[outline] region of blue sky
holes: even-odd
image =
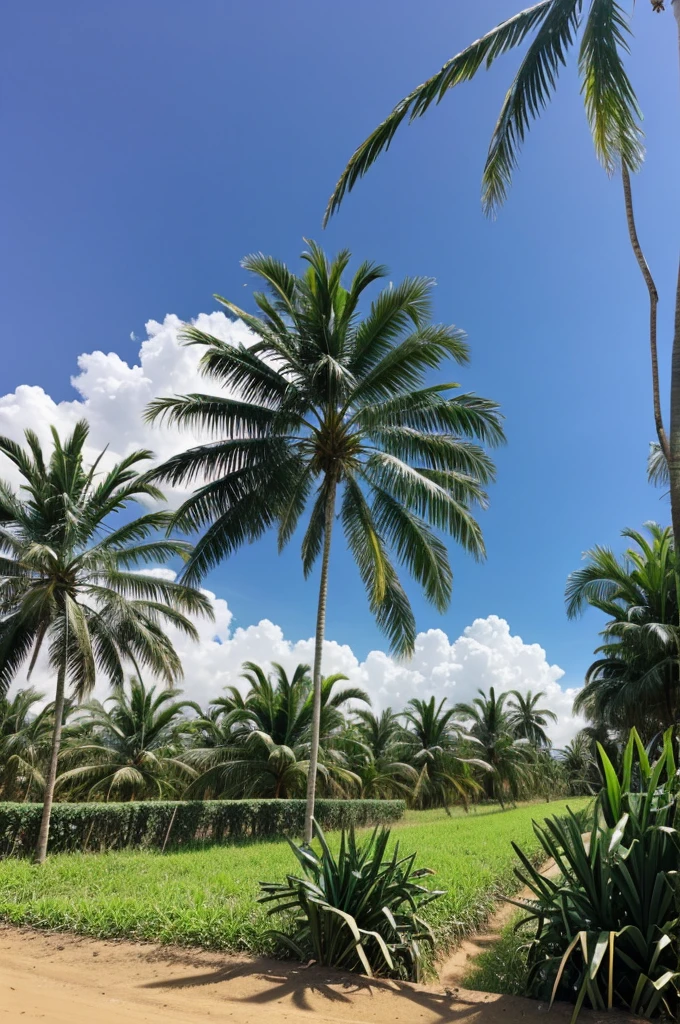
[[[327,4],[312,0],[230,2],[56,3],[38,1],[5,7],[2,37],[3,237],[0,272],[4,341],[0,395],[22,384],[40,385],[57,401],[74,397],[69,381],[80,353],[101,349],[134,363],[146,321],[174,313],[184,319],[215,309],[214,291],[248,304],[240,257],[256,249],[296,262],[305,235],[389,264],[392,280],[417,273],[436,277],[436,317],[466,329],[472,349],[471,367],[450,373],[465,386],[502,403],[509,444],[500,454],[491,508],[483,517],[489,559],[481,566],[454,549],[455,591],[450,611],[440,617],[411,589],[420,630],[441,625],[452,639],[477,616],[502,615],[525,641],[540,643],[576,686],[591,658],[599,619],[566,622],[563,583],[587,547],[618,542],[620,528],[667,517],[667,506],[645,482],[645,452],[653,435],[644,290],[626,240],[619,182],[609,180],[595,161],[572,66],[564,73],[557,98],[527,140],[509,202],[493,223],[480,212],[479,181],[491,129],[518,56],[510,55],[402,134],[322,233],[321,218],[329,192],[352,150],[404,94],[468,42],[517,9],[517,0],[466,4],[435,0],[419,5],[399,0]],[[677,51],[672,15],[652,17],[647,3],[638,3],[630,68],[645,114],[649,158],[635,186],[640,232],[661,293],[661,363],[666,387],[679,221],[680,150]],[[303,582],[296,549],[280,557],[267,539],[221,567],[209,580],[243,625],[267,616],[293,638],[312,633],[316,590]],[[355,572],[340,547],[333,561],[328,636],[350,644],[359,656],[384,644],[370,618]]]

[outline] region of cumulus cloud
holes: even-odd
[[[537,644],[527,644],[518,636],[512,635],[507,621],[494,615],[476,620],[452,643],[444,631],[435,628],[418,634],[414,656],[408,661],[398,660],[379,650],[372,650],[363,662],[358,659],[350,647],[329,639],[324,645],[323,674],[341,672],[367,691],[376,710],[390,706],[399,711],[411,697],[447,699],[452,703],[471,700],[480,688],[486,692],[492,685],[498,693],[512,688],[522,692],[544,690],[543,705],[555,711],[559,721],[548,729],[555,746],[563,747],[585,723],[571,712],[576,690],[562,690],[559,684],[563,669],[549,663],[544,649]],[[197,621],[200,639],[196,644],[172,628],[169,632],[186,670],[181,686],[186,696],[204,706],[220,695],[226,685],[244,686],[240,677],[243,661],[255,661],[267,669],[276,661],[290,673],[299,663],[313,663],[314,638],[293,640],[286,638],[281,627],[266,619],[247,627],[232,628],[232,613],[225,600],[206,590],[213,604],[215,622]],[[55,684],[45,659],[41,657],[30,682],[49,695]],[[95,695],[102,700],[108,695],[104,680],[97,684]],[[171,578],[174,574],[167,569],[156,571]],[[16,687],[25,685],[25,680],[17,680]]]
[[[25,427],[34,428],[45,445],[50,445],[49,425],[66,434],[81,417],[90,421],[90,458],[108,446],[107,458],[113,461],[140,447],[152,449],[161,460],[191,443],[191,434],[144,424],[142,416],[147,403],[158,395],[212,390],[197,370],[201,349],[180,345],[181,320],[170,314],[161,322],[149,321],[136,365],[130,365],[113,352],[92,351],[78,358],[79,373],[70,380],[79,397],[57,403],[40,387],[23,385],[0,399],[0,432],[21,442]],[[402,707],[409,698],[434,696],[455,702],[471,700],[479,689],[544,690],[547,704],[558,714],[559,723],[549,730],[557,747],[567,742],[584,723],[571,714],[574,691],[560,688],[561,668],[548,662],[545,651],[537,644],[528,644],[510,632],[508,621],[495,615],[476,620],[453,642],[440,628],[419,633],[413,658],[409,662],[397,661],[381,650],[372,651],[360,662],[349,646],[329,640],[324,649],[324,672],[343,672],[369,692],[375,707]],[[193,645],[180,635],[173,637],[185,667],[184,692],[204,705],[218,695],[226,684],[238,684],[242,661],[281,662],[289,671],[300,662],[312,663],[313,639],[287,639],[280,627],[266,619],[248,627],[232,629],[232,613],[224,600],[212,594],[216,622],[199,622],[200,642]],[[253,336],[243,324],[216,312],[199,315],[194,322],[203,330],[231,343],[249,343]],[[37,664],[32,682],[49,694],[53,688],[52,674],[43,660]],[[2,475],[11,479],[11,467],[3,460]],[[106,697],[106,688],[99,684],[96,696]],[[18,679],[16,685],[25,685],[25,679]]]
[[[179,337],[183,324],[175,314],[168,314],[162,323],[151,320],[146,325],[147,338],[141,343],[137,364],[131,366],[115,352],[94,351],[82,354],[78,359],[79,373],[71,378],[71,384],[80,397],[56,403],[42,387],[22,384],[13,392],[0,397],[0,433],[21,443],[26,427],[35,430],[44,446],[51,447],[50,426],[55,426],[62,436],[71,431],[78,420],[86,418],[90,425],[88,458],[93,458],[108,446],[103,468],[138,448],[150,449],[160,461],[202,439],[197,433],[143,423],[143,412],[154,397],[196,391],[215,393],[219,390],[199,373],[198,364],[203,350],[199,347],[181,345]],[[220,312],[199,315],[193,323],[202,330],[232,344],[253,342],[253,335],[241,321],[232,321]],[[2,474],[16,485],[19,477],[3,458]],[[177,500],[178,493],[169,496]]]

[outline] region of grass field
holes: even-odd
[[[289,870],[296,874],[296,862],[285,840],[224,846],[188,852],[165,853],[128,851],[119,853],[54,856],[41,870],[25,860],[0,861],[0,918],[13,923],[69,930],[104,937],[124,937],[257,953],[273,952],[266,932],[271,922],[256,901],[259,880],[281,880]],[[516,859],[509,842],[516,840],[529,855],[539,851],[531,826],[532,819],[564,813],[567,804],[575,810],[587,805],[587,797],[525,806],[503,812],[492,807],[448,817],[443,811],[409,812],[393,832],[403,853],[418,852],[417,866],[435,869],[433,887],[446,889],[448,894],[428,908],[442,948],[480,924],[491,910],[497,893],[516,888],[513,870]]]

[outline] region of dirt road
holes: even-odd
[[[546,1020],[546,1005],[523,999],[457,990],[450,996],[442,986],[429,987],[368,979],[277,961],[231,957],[221,954],[123,942],[100,942],[76,936],[0,927],[0,1024],[204,1024],[218,1020],[227,1024],[282,1024],[289,1021],[304,1024],[445,1024],[450,1021],[459,1024],[527,1024],[540,1018],[547,1024],[567,1024],[572,1008],[557,1006]],[[586,1013],[581,1024],[622,1024],[625,1018]]]

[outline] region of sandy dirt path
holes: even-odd
[[[526,1024],[546,1016],[546,1005],[527,1000],[458,990],[450,997],[442,985],[429,987],[369,979],[277,961],[233,957],[215,953],[124,942],[105,942],[59,933],[49,933],[0,926],[0,1024],[202,1024],[219,1020],[231,1024],[303,1022],[322,1024],[445,1024],[452,1021],[462,1024]],[[581,1024],[621,1024],[629,1018],[616,1015],[584,1014]],[[555,1006],[545,1024],[567,1024],[571,1007]]]

